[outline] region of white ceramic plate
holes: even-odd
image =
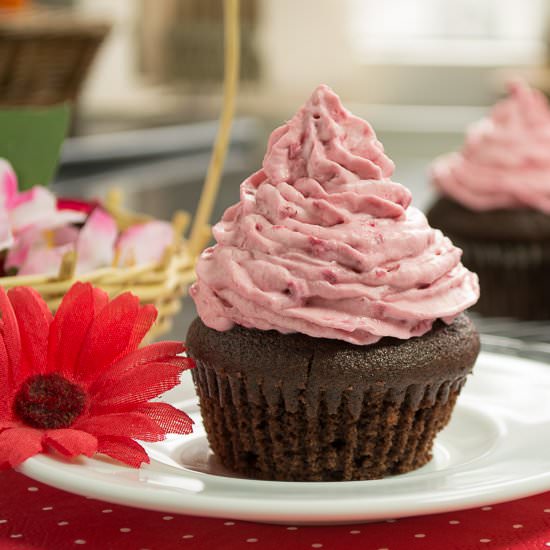
[[[482,353],[457,405],[451,423],[436,439],[433,461],[415,472],[376,481],[311,483],[258,481],[233,477],[220,466],[208,449],[190,379],[166,397],[191,414],[197,423],[195,433],[189,436],[172,438],[164,442],[146,445],[152,460],[151,464],[139,470],[132,470],[103,459],[86,459],[70,462],[44,455],[27,460],[20,469],[30,477],[61,489],[115,503],[167,512],[268,522],[298,524],[348,523],[450,511],[511,500],[550,490],[550,447],[547,442],[550,431],[550,366],[537,362],[496,354]]]

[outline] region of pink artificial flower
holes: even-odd
[[[0,205],[10,209],[14,202],[18,192],[17,178],[15,172],[10,164],[4,159],[0,158]]]
[[[9,218],[6,211],[0,209],[0,250],[4,250],[10,248],[13,244],[14,240],[9,221]]]
[[[51,191],[41,186],[37,186],[33,188],[17,195],[14,205],[8,209],[11,223],[15,232],[23,230],[31,226],[37,227],[41,229],[50,229],[68,224],[83,222],[86,218],[85,213],[73,211],[57,209],[57,200]]]
[[[89,217],[84,226],[80,231],[76,245],[77,255],[77,273],[85,273],[103,267],[112,266],[114,259],[114,249],[118,231],[115,220],[106,212],[100,208],[96,208]]]
[[[70,245],[65,245],[56,248],[40,247],[42,248],[33,247],[30,251],[24,263],[17,271],[17,275],[32,275],[39,274],[51,276],[58,276],[64,255],[75,249]]]
[[[133,226],[124,231],[120,237],[117,244],[119,266],[140,265],[152,262],[157,262],[161,260],[166,248],[172,244],[174,240],[174,233],[172,225],[166,222],[160,221],[152,221],[142,224]]]
[[[74,223],[82,223],[86,218],[86,213],[70,210],[58,210],[57,205],[57,200],[53,193],[44,187],[37,186],[27,191],[19,193],[18,190],[16,174],[10,164],[5,159],[0,159],[0,250],[11,247],[14,241],[14,235],[31,228],[46,230]]]
[[[102,209],[96,208],[88,218],[85,224],[80,230],[70,225],[60,227],[54,230],[43,230],[35,226],[28,227],[17,236],[15,244],[9,251],[6,258],[5,267],[6,272],[15,271],[20,275],[31,275],[35,274],[56,275],[61,267],[63,256],[72,249],[77,251],[77,264],[76,271],[81,274],[112,265],[114,258],[114,247],[117,236],[117,228],[115,220]]]
[[[7,196],[16,193],[17,189],[17,183],[15,174],[11,166],[4,160],[0,158],[0,250],[4,250],[12,246],[14,241],[7,208],[4,205]]]
[[[57,209],[61,211],[66,210],[70,210],[84,213],[87,215],[91,214],[94,209],[101,204],[96,200],[87,200],[75,198],[65,197],[57,197]]]
[[[174,242],[174,232],[171,224],[160,221],[153,221],[133,226],[124,231],[117,240],[118,230],[115,220],[96,203],[74,199],[58,199],[46,188],[39,186],[23,192],[18,191],[16,174],[7,162],[0,158],[0,250],[8,250],[4,265],[4,273],[24,275],[56,275],[59,271],[64,256],[68,251],[75,250],[77,254],[76,272],[80,274],[112,266],[115,260],[115,248],[117,253],[117,265],[122,267],[155,263],[161,260],[166,250]],[[79,229],[73,225],[86,223]]]
[[[64,253],[74,249],[80,232],[76,227],[69,225],[50,230],[41,230],[33,225],[18,233],[13,246],[8,250],[4,266],[5,273],[15,272],[19,275],[31,275],[35,274],[56,275],[59,271]]]

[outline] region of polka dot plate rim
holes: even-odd
[[[187,374],[179,387],[165,395],[165,399],[190,413],[196,423],[194,433],[188,436],[171,436],[161,443],[144,443],[152,462],[138,470],[127,468],[105,458],[82,458],[72,461],[42,454],[28,460],[18,469],[29,477],[67,491],[109,502],[170,513],[287,524],[344,524],[453,511],[517,499],[550,490],[550,447],[544,444],[550,429],[550,366],[541,362],[501,354],[482,352],[458,402],[450,424],[436,439],[433,461],[415,472],[375,481],[333,482],[277,482],[246,479],[234,476],[223,468],[209,450],[190,378]]]

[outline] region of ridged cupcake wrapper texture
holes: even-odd
[[[477,273],[480,281],[480,300],[472,309],[486,316],[505,317],[514,317],[522,319],[550,319],[550,243],[542,242],[517,243],[505,242],[476,242],[451,236],[452,241],[463,250],[463,263],[471,270]]]
[[[377,387],[354,389],[335,387],[327,396],[327,391],[311,388],[294,391],[285,387],[267,388],[239,377],[219,372],[199,361],[193,375],[201,403],[201,411],[211,448],[226,468],[248,477],[286,481],[336,481],[380,478],[410,471],[423,465],[431,459],[434,438],[449,420],[458,395],[465,381],[464,377],[424,386],[414,385],[400,391],[382,391]]]

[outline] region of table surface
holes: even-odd
[[[0,472],[0,548],[57,549],[83,547],[146,550],[179,548],[206,549],[320,549],[412,550],[419,549],[441,550],[508,549],[526,550],[550,548],[550,492],[511,502],[448,513],[352,525],[317,527],[261,524],[234,520],[212,519],[147,511],[107,503],[75,495],[46,486],[13,471]],[[546,324],[536,323],[523,325],[522,340],[509,338],[514,332],[518,333],[519,325],[509,320],[477,320],[479,326],[494,333],[481,336],[490,343],[486,348],[548,360],[548,344],[533,342],[550,332]]]
[[[431,549],[436,550],[497,550],[511,549],[532,550],[550,548],[550,492],[517,501],[458,512],[364,524],[322,527],[284,526],[184,516],[174,516],[115,505],[70,494],[36,482],[14,471],[0,473],[0,549],[46,549],[85,548],[133,550],[179,549],[232,550],[328,549],[403,550]]]

